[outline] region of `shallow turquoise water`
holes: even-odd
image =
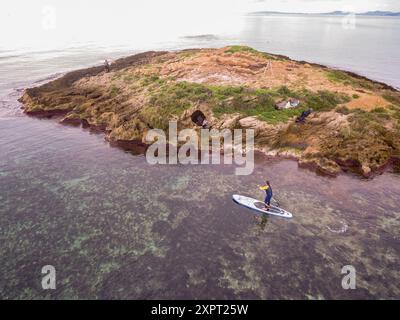
[[[109,146],[101,136],[81,129],[62,126],[51,120],[38,120],[22,116],[16,116],[0,120],[1,161],[0,166],[0,238],[1,274],[0,297],[5,298],[118,298],[129,299],[181,298],[399,298],[398,278],[400,245],[400,212],[398,205],[400,194],[400,176],[388,173],[369,181],[342,175],[335,179],[319,176],[307,170],[299,169],[294,161],[258,158],[255,171],[251,176],[237,177],[230,166],[149,166],[143,156],[136,156]],[[252,213],[231,201],[233,192],[263,198],[255,186],[266,178],[272,180],[275,193],[282,206],[295,214],[292,220],[270,218],[266,221],[258,221]],[[55,265],[57,272],[57,290],[49,292],[41,289],[41,267],[47,264]],[[341,288],[341,268],[348,263],[356,267],[358,290],[346,291]]]

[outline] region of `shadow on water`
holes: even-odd
[[[267,214],[264,214],[260,217],[255,217],[256,223],[256,224],[259,228],[260,233],[257,235],[261,235],[262,232],[266,230],[265,229],[268,223],[268,219],[269,219]]]

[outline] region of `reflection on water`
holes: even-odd
[[[400,294],[398,285],[400,241],[398,232],[400,225],[398,202],[400,194],[400,176],[389,173],[370,181],[343,175],[335,179],[320,177],[309,171],[298,169],[295,161],[258,159],[254,174],[247,177],[235,176],[230,166],[149,166],[143,156],[135,156],[111,147],[98,135],[79,129],[62,126],[52,121],[17,117],[0,121],[2,154],[0,166],[0,220],[1,232],[0,247],[2,283],[0,293],[1,298],[260,298],[398,298]],[[252,212],[234,203],[230,196],[235,193],[264,198],[256,186],[267,178],[272,181],[276,197],[284,208],[294,213],[292,220],[270,217],[256,219]],[[57,268],[58,286],[54,293],[40,289],[41,266],[51,264]],[[349,292],[341,288],[341,267],[350,264],[358,271],[357,290]],[[331,232],[342,227],[342,222],[347,225],[346,232]]]

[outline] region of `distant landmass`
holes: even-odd
[[[369,16],[400,16],[400,12],[382,11],[367,11],[369,12],[359,13],[355,13],[356,15]],[[326,13],[323,14],[330,15],[347,15],[351,13],[352,12],[335,11],[334,12]]]
[[[400,12],[382,11],[370,11],[362,13],[358,13],[341,11],[336,11],[324,13],[292,13],[288,12],[270,11],[261,11],[259,12],[253,12],[250,14],[259,15],[266,15],[268,14],[283,15],[331,15],[344,16],[349,14],[353,14],[353,13],[360,16],[383,16],[396,17],[400,17]]]

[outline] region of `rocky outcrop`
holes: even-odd
[[[57,116],[63,124],[88,127],[93,130],[105,132],[107,140],[114,145],[134,150],[146,147],[143,138],[148,130],[154,128],[167,129],[169,120],[177,120],[179,128],[200,128],[191,118],[196,112],[205,117],[205,125],[219,129],[254,129],[256,148],[268,155],[288,157],[298,159],[300,166],[310,168],[324,174],[335,175],[343,171],[351,171],[369,177],[380,172],[390,164],[395,163],[400,156],[400,93],[391,87],[348,73],[313,64],[292,61],[286,57],[258,52],[250,48],[237,46],[218,49],[185,50],[177,52],[148,52],[117,60],[112,64],[108,73],[100,66],[71,72],[40,87],[26,89],[20,100],[24,105],[25,114],[49,118]],[[275,110],[275,103],[289,99],[300,101],[300,105],[293,109]],[[314,108],[313,112],[304,123],[295,123],[294,119],[307,108]]]

